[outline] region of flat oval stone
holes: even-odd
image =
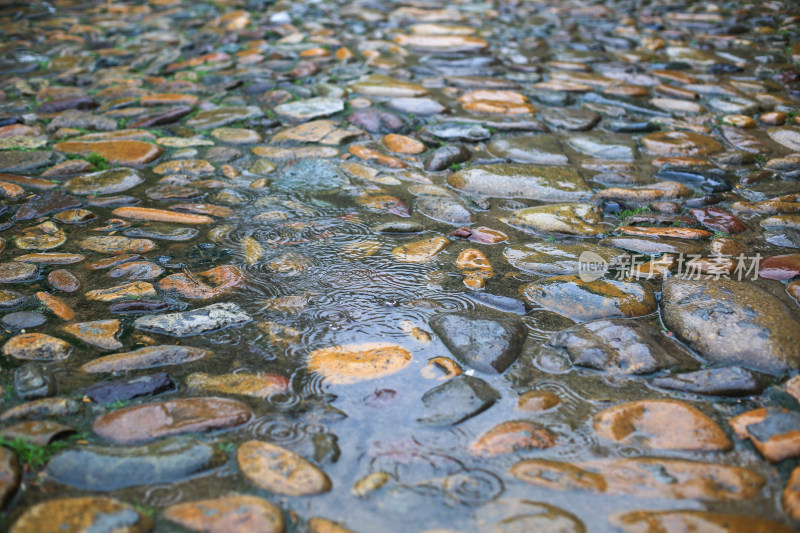
[[[546,449],[556,445],[556,436],[545,428],[528,421],[506,421],[495,426],[486,432],[468,446],[467,451],[470,455],[485,456],[492,456],[513,453],[520,450],[537,449]]]
[[[106,289],[100,289],[88,291],[84,295],[86,299],[93,301],[111,302],[131,298],[136,298],[155,297],[156,293],[152,284],[141,281],[137,281],[120,285]]]
[[[97,141],[93,142],[77,141],[66,141],[54,145],[54,150],[69,154],[76,154],[86,157],[95,152],[111,163],[127,166],[142,166],[153,161],[162,155],[163,149],[157,145],[137,140],[119,140],[117,141]]]
[[[134,351],[114,354],[92,360],[81,367],[82,372],[95,373],[115,372],[146,369],[164,366],[186,364],[213,355],[213,351],[194,347],[174,345],[164,345],[160,346],[148,346]]]
[[[192,531],[211,533],[283,533],[285,529],[283,515],[281,509],[265,499],[251,495],[235,494],[216,498],[182,503],[169,506],[163,512],[165,518],[182,526]]]
[[[46,317],[40,313],[28,311],[21,311],[4,315],[0,321],[6,327],[13,330],[20,330],[30,328],[38,327],[46,322]]]
[[[653,291],[649,286],[623,281],[600,279],[586,282],[577,276],[558,276],[524,285],[519,290],[530,303],[577,321],[589,321],[604,318],[624,317],[628,318],[650,314],[658,308]]]
[[[564,152],[558,137],[551,135],[537,135],[535,136],[526,136],[510,137],[494,140],[487,145],[487,151],[497,157],[508,158],[517,163],[545,165],[566,165],[570,162]]]
[[[662,294],[662,317],[666,326],[707,361],[724,365],[734,365],[772,374],[782,374],[800,367],[800,325],[790,310],[780,300],[751,283],[732,280],[689,280],[674,277],[665,279]]]
[[[499,393],[486,382],[481,379],[467,375],[461,374],[428,391],[423,395],[422,400],[425,409],[422,417],[416,420],[422,424],[428,426],[437,426],[456,425],[489,409],[500,397]]]
[[[5,309],[12,308],[20,304],[26,300],[26,296],[20,293],[14,291],[0,290],[0,309]]]
[[[80,282],[74,274],[64,269],[56,269],[58,270],[51,271],[47,278],[48,282],[54,289],[69,293],[77,291],[80,287]]]
[[[629,258],[629,254],[610,247],[591,244],[582,244],[529,243],[519,245],[509,246],[504,250],[503,255],[512,266],[524,271],[542,275],[570,275],[579,273],[581,253],[589,252],[596,254],[604,260],[610,266],[618,265]]]
[[[237,461],[240,469],[248,481],[260,488],[274,493],[292,496],[301,496],[318,494],[330,491],[332,486],[329,478],[324,472],[300,456],[275,444],[254,440],[242,443],[237,452]]]
[[[134,239],[126,237],[116,236],[96,236],[86,238],[78,242],[78,246],[82,249],[103,253],[113,254],[134,253],[145,253],[151,251],[155,248],[155,243],[148,239]]]
[[[587,200],[593,192],[576,171],[570,168],[554,166],[491,164],[493,165],[475,166],[455,172],[447,177],[447,183],[452,187],[468,194],[478,194],[489,197],[528,199],[550,202],[565,202]]]
[[[159,372],[153,374],[130,377],[114,381],[96,382],[79,392],[93,401],[99,403],[113,403],[119,401],[126,401],[144,396],[150,396],[175,390],[175,384],[166,372]]]
[[[752,396],[761,393],[767,385],[768,381],[765,376],[741,367],[723,367],[699,370],[692,372],[677,373],[662,377],[658,377],[651,380],[652,385],[661,389],[704,395],[737,397],[738,396]]]
[[[164,268],[157,264],[150,261],[130,261],[114,267],[108,272],[108,276],[112,278],[123,278],[129,280],[150,280],[158,277],[164,272]]]
[[[399,246],[392,250],[392,255],[399,261],[412,263],[430,261],[439,253],[449,246],[450,242],[447,238],[438,236],[427,239],[414,242]]]
[[[529,484],[554,490],[587,490],[609,494],[630,495],[640,498],[656,498],[689,499],[704,501],[745,501],[760,493],[766,481],[761,475],[747,468],[677,459],[643,458],[599,459],[572,464],[563,462],[540,460],[524,460],[511,467],[511,474]]]
[[[235,400],[212,397],[185,398],[161,402],[157,402],[129,407],[110,412],[95,419],[91,429],[100,436],[117,444],[127,444],[155,439],[161,437],[194,432],[201,432],[238,426],[247,422],[252,418],[252,411],[244,404]]]
[[[307,366],[310,371],[317,372],[329,383],[340,385],[349,384],[365,380],[381,378],[398,372],[410,364],[412,357],[411,353],[403,347],[386,343],[366,343],[327,347],[309,353]]]
[[[27,333],[14,336],[6,342],[2,349],[4,355],[18,359],[36,361],[62,361],[68,358],[73,348],[66,342],[60,339],[41,333]]]
[[[15,262],[9,262],[5,263],[0,263],[0,283],[16,283],[30,281],[39,277],[39,269],[35,264]]]
[[[697,133],[680,131],[667,131],[665,132],[657,132],[649,134],[641,138],[641,142],[648,152],[659,155],[676,156],[701,156],[722,151],[723,147],[720,143],[711,137]]]
[[[454,197],[446,196],[435,196],[423,195],[416,198],[416,207],[419,212],[435,220],[446,223],[459,226],[465,224],[471,224],[475,222],[475,216],[458,200]]]
[[[94,173],[86,174],[72,178],[64,184],[64,188],[74,194],[85,196],[94,195],[114,194],[128,190],[144,182],[141,172],[128,168],[115,168]]]
[[[233,303],[219,303],[189,311],[168,314],[143,316],[135,320],[134,325],[137,329],[180,337],[198,335],[231,327],[238,327],[250,322],[252,318],[237,305]]]
[[[594,417],[594,430],[598,436],[622,444],[633,442],[638,442],[648,448],[657,450],[708,451],[726,451],[732,448],[732,443],[720,426],[707,416],[688,404],[674,400],[643,400],[623,404],[603,410]]]
[[[85,260],[85,256],[80,254],[76,254],[53,252],[44,252],[40,253],[33,253],[23,254],[14,258],[14,261],[24,262],[33,264],[54,265],[74,264]]]
[[[436,315],[430,322],[431,328],[459,361],[479,371],[492,374],[502,373],[517,360],[527,336],[527,328],[521,320],[514,318],[500,319],[462,313],[449,313]]]
[[[675,366],[692,367],[693,359],[676,343],[667,339],[661,331],[645,323],[628,319],[612,319],[610,320],[599,320],[573,326],[554,333],[547,342],[547,346],[564,353],[570,360],[573,365],[591,368],[614,374],[634,375],[647,374]]]
[[[289,389],[289,380],[281,376],[270,374],[248,374],[240,373],[219,375],[215,376],[197,372],[189,375],[186,379],[186,385],[191,392],[238,395],[265,399],[272,395],[284,392]]]
[[[227,456],[211,444],[196,440],[174,438],[147,445],[127,447],[82,446],[60,452],[50,460],[45,471],[49,480],[81,490],[97,492],[108,492],[129,487],[177,483],[215,468],[226,462]]]
[[[608,521],[625,533],[644,533],[690,531],[700,532],[705,531],[719,533],[791,533],[792,528],[778,521],[759,517],[739,514],[726,514],[713,512],[681,510],[673,511],[650,511],[640,510],[611,516]]]
[[[80,497],[70,498],[54,499],[29,507],[11,527],[10,533],[37,533],[46,532],[75,533],[101,531],[112,531],[116,533],[147,533],[153,528],[153,522],[149,517],[129,505],[114,499],[102,497]]]
[[[557,204],[525,208],[514,212],[508,220],[508,224],[523,231],[533,233],[551,233],[572,235],[600,236],[606,229],[600,225],[602,216],[598,208],[590,204],[581,203],[573,204]]]
[[[104,350],[115,350],[123,347],[123,344],[117,338],[123,330],[120,321],[115,319],[88,322],[68,324],[61,329],[85,343],[98,347]]]
[[[112,214],[119,217],[151,222],[163,222],[183,224],[207,224],[214,221],[208,216],[157,209],[137,207],[121,207],[114,210]]]

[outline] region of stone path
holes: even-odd
[[[0,530],[14,532],[334,532],[789,532],[800,526],[800,9],[790,0],[750,3],[591,1],[498,2],[217,0],[0,2]]]

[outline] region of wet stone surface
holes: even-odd
[[[122,0],[0,2],[0,530],[20,532],[128,531],[452,533],[531,531],[593,533],[702,531],[780,533],[800,528],[800,165],[800,9],[795,2],[637,2],[632,0],[511,2],[388,0]]]

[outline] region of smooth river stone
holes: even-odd
[[[146,239],[135,239],[119,236],[95,236],[88,237],[78,242],[78,246],[82,249],[89,250],[97,252],[117,255],[123,253],[145,253],[151,251],[155,248],[155,244],[152,240]]]
[[[227,456],[213,445],[197,440],[177,437],[151,444],[131,447],[80,446],[60,452],[51,459],[45,471],[49,480],[81,490],[97,492],[108,492],[129,487],[177,483],[217,467],[226,462]]]
[[[73,348],[66,342],[60,339],[41,333],[26,333],[14,336],[4,344],[2,351],[3,355],[17,359],[33,361],[62,361],[68,358]]]
[[[594,417],[594,431],[600,437],[622,444],[638,442],[647,448],[655,450],[680,451],[726,451],[732,448],[732,443],[720,426],[706,415],[688,404],[675,400],[643,400],[623,404],[603,410]]]
[[[542,281],[530,283],[522,286],[519,290],[530,303],[579,322],[583,322],[606,318],[628,318],[650,314],[657,309],[657,303],[652,289],[647,285],[640,285],[635,283],[602,278],[592,281],[583,281],[577,276],[557,276]]]
[[[307,367],[310,371],[318,373],[330,384],[343,385],[384,377],[398,372],[411,363],[412,354],[403,347],[386,343],[365,343],[329,347],[316,350],[308,355]]]
[[[426,392],[422,397],[422,402],[424,406],[423,417],[417,420],[422,424],[428,426],[437,426],[456,425],[483,412],[488,409],[500,398],[500,394],[486,382],[482,379],[467,375],[461,374]]]
[[[520,270],[542,275],[571,275],[579,272],[581,254],[588,252],[598,255],[611,266],[622,264],[629,257],[628,253],[610,247],[593,244],[528,243],[510,246],[504,250],[503,255],[510,264]]]
[[[636,144],[630,137],[608,133],[599,134],[595,133],[588,133],[586,134],[573,134],[568,137],[568,144],[575,150],[591,157],[603,160],[612,160],[633,161],[637,154]]]
[[[146,369],[174,365],[184,365],[212,355],[212,351],[200,348],[175,345],[161,345],[144,347],[134,351],[114,354],[92,360],[84,364],[80,369],[85,372],[94,373],[116,372]]]
[[[689,280],[674,277],[665,279],[662,292],[662,317],[666,326],[708,362],[731,366],[739,366],[771,374],[783,374],[800,368],[800,324],[791,310],[773,295],[751,283],[732,280]]]
[[[186,433],[205,432],[212,430],[239,426],[249,421],[254,416],[249,407],[238,401],[231,399],[212,397],[184,398],[129,407],[110,412],[95,419],[92,428],[94,432],[105,439],[118,444],[128,444],[150,440],[162,437]]]
[[[274,444],[255,440],[251,440],[242,444],[237,451],[237,461],[240,469],[247,480],[257,487],[274,493],[291,496],[303,496],[324,493],[330,491],[332,487],[331,481],[323,471],[305,459],[287,449]]]
[[[127,168],[116,168],[94,173],[86,174],[72,178],[64,184],[64,188],[74,194],[86,196],[87,195],[94,195],[113,194],[128,190],[144,182],[144,178],[140,172],[136,170]]]
[[[143,316],[135,320],[134,325],[137,329],[179,337],[198,335],[231,327],[238,327],[249,322],[253,319],[237,305],[233,303],[219,303],[189,311],[167,314]]]
[[[624,533],[662,533],[678,532],[741,533],[793,533],[794,529],[778,521],[755,516],[751,516],[739,514],[727,514],[714,512],[685,510],[659,511],[640,510],[609,516],[609,522]]]
[[[283,533],[285,528],[283,515],[281,509],[267,500],[258,496],[239,494],[234,494],[210,499],[179,503],[167,507],[163,512],[163,517],[191,531],[207,533]]]
[[[61,328],[66,332],[84,342],[100,348],[104,350],[115,350],[123,347],[123,344],[117,339],[122,330],[120,321],[115,319],[88,322],[69,324]]]
[[[569,160],[556,136],[552,135],[539,135],[535,136],[526,136],[510,137],[494,140],[487,145],[487,151],[496,157],[507,158],[516,163],[547,165],[567,165]]]
[[[488,197],[493,197],[536,200],[550,202],[574,202],[588,199],[593,192],[576,171],[570,168],[555,166],[503,164],[492,164],[460,170],[450,175],[447,179],[448,184],[458,190],[468,194],[478,194]]]
[[[558,234],[596,236],[602,235],[606,228],[599,224],[602,220],[602,215],[597,207],[586,203],[566,203],[525,208],[514,212],[508,220],[508,224],[523,231],[533,233],[554,233]]]
[[[191,392],[217,394],[238,395],[265,399],[272,395],[284,392],[289,389],[289,380],[281,376],[270,374],[247,374],[241,373],[218,375],[213,375],[197,372],[189,375],[186,379],[186,386]]]
[[[683,367],[691,367],[693,362],[690,356],[684,352],[679,344],[667,339],[661,331],[644,322],[627,319],[599,320],[573,326],[553,333],[547,343],[546,349],[552,348],[566,355],[573,365],[591,368],[614,374],[632,375],[649,374],[659,370],[670,368],[679,364]]]
[[[521,461],[512,466],[510,473],[522,481],[551,490],[580,490],[617,495],[629,495],[638,498],[663,498],[708,501],[746,501],[759,495],[766,482],[763,476],[747,468],[687,460],[659,458],[622,458],[618,459],[600,459],[575,463],[571,463],[534,459]]]
[[[114,499],[102,497],[79,497],[73,498],[52,499],[29,507],[10,528],[9,533],[87,533],[102,532],[125,533],[148,533],[153,527],[152,519],[132,506]]]
[[[74,141],[61,142],[55,145],[54,149],[63,153],[80,155],[85,157],[94,153],[98,154],[109,162],[115,164],[138,167],[151,162],[161,156],[163,149],[157,145],[141,141],[131,140],[119,140],[117,141],[98,141],[94,142]]]
[[[39,275],[39,269],[35,264],[14,262],[9,262],[5,263],[0,263],[0,283],[17,283],[29,281],[36,279]]]
[[[527,336],[527,328],[521,320],[514,318],[501,319],[469,315],[464,313],[449,313],[435,316],[430,323],[431,328],[459,361],[479,371],[492,374],[502,373],[517,360]]]

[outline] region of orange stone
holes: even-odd
[[[402,347],[386,343],[374,343],[354,344],[328,347],[316,350],[309,354],[307,366],[310,371],[319,373],[329,383],[340,385],[355,383],[361,381],[381,378],[398,372],[410,364],[412,357],[411,353]]]
[[[788,114],[780,111],[774,111],[765,113],[759,116],[759,121],[767,124],[779,126],[784,124],[788,118]]]
[[[197,278],[189,273],[178,273],[167,276],[158,282],[159,290],[176,293],[185,298],[195,300],[207,300],[227,293],[232,289],[245,283],[244,273],[237,267],[229,265],[224,265],[196,274]],[[207,280],[211,285],[204,283],[201,279]]]
[[[470,455],[491,456],[514,453],[519,450],[536,449],[544,449],[552,447],[556,441],[555,435],[547,429],[527,421],[507,421],[499,424],[489,430],[468,446],[467,451]]]
[[[15,184],[9,183],[4,181],[0,181],[0,195],[12,199],[17,199],[23,197],[26,193],[25,189]]]
[[[660,132],[652,133],[642,137],[641,142],[648,152],[658,155],[681,156],[702,156],[724,150],[722,146],[715,138],[693,132],[677,131]]]
[[[116,141],[100,141],[94,142],[72,141],[62,142],[55,145],[53,149],[65,153],[86,156],[96,153],[111,163],[127,166],[141,166],[153,161],[162,155],[163,149],[157,145],[141,141],[131,140],[118,140]]]
[[[199,204],[177,204],[170,206],[169,210],[184,211],[199,214],[215,216],[223,218],[229,218],[235,215],[236,212],[232,209],[227,207],[210,204],[197,203]]]
[[[218,498],[177,504],[167,507],[163,512],[165,519],[175,522],[192,531],[201,531],[207,533],[284,533],[284,521],[281,510],[266,499],[251,495],[235,494]]]
[[[391,152],[406,154],[418,154],[424,152],[426,148],[423,143],[415,139],[406,136],[395,134],[389,134],[382,138],[382,142]]]
[[[463,105],[464,110],[477,113],[502,114],[508,115],[531,114],[536,112],[535,106],[527,103],[515,103],[498,101],[484,100],[477,100]]]
[[[177,93],[162,93],[142,96],[140,99],[140,104],[146,106],[173,105],[183,104],[184,105],[191,105],[197,102],[198,98],[197,96],[191,94]]]
[[[354,57],[354,55],[347,47],[342,47],[337,50],[335,55],[337,59],[341,61],[345,61]]]
[[[622,444],[638,440],[646,447],[657,450],[708,451],[725,451],[732,448],[731,441],[717,423],[692,406],[676,400],[645,400],[626,403],[603,410],[594,417],[594,429],[597,436]]]
[[[398,35],[394,40],[397,44],[414,48],[418,48],[440,50],[458,50],[463,51],[476,50],[480,50],[488,47],[488,42],[484,39],[472,36],[452,35]]]
[[[66,321],[72,321],[75,317],[75,313],[73,309],[60,298],[45,292],[40,291],[36,293],[36,298],[42,302],[53,314]]]
[[[367,147],[360,145],[351,145],[348,149],[349,152],[363,160],[370,160],[374,159],[381,164],[393,168],[406,168],[406,163],[396,158],[382,154],[381,153]]]
[[[624,234],[629,235],[659,237],[680,238],[687,239],[699,239],[714,236],[710,231],[700,229],[688,228],[666,227],[668,228],[652,227],[626,226],[622,226],[615,230]]]
[[[182,224],[207,224],[214,221],[208,216],[183,213],[179,213],[160,209],[136,207],[121,207],[116,209],[111,213],[117,216],[137,220],[153,222],[168,222]]]
[[[782,503],[784,511],[795,521],[800,521],[800,467],[796,467],[792,472],[788,480],[785,488],[782,494]]]
[[[484,89],[471,91],[458,98],[458,102],[464,104],[479,101],[489,100],[487,101],[514,103],[519,104],[528,102],[528,99],[522,94],[516,91],[504,90],[488,90]]]
[[[250,420],[253,415],[249,407],[236,400],[214,397],[186,398],[143,404],[112,411],[95,419],[92,430],[101,437],[118,444],[130,444],[167,436],[189,433],[196,433],[242,425]]]

